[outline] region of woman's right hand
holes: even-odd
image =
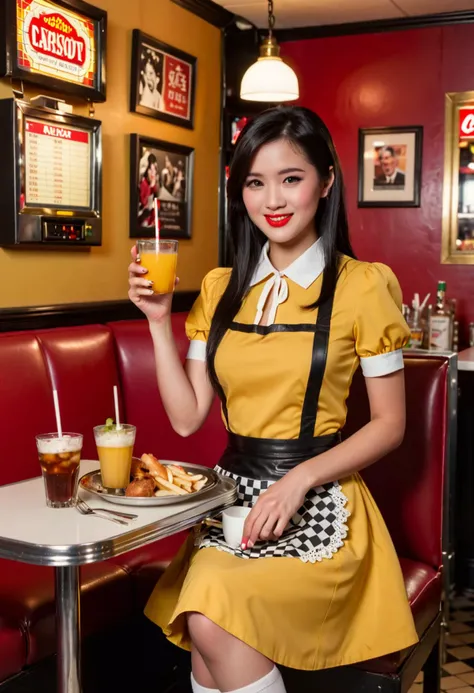
[[[147,270],[136,261],[137,257],[136,245],[131,250],[132,256],[132,262],[129,266],[129,290],[128,294],[130,299],[145,315],[150,322],[159,323],[164,322],[170,316],[173,293],[155,294],[149,280],[147,280],[146,274]],[[180,281],[176,278],[176,284]]]

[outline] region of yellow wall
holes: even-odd
[[[218,168],[220,117],[220,30],[168,0],[89,0],[108,12],[107,81],[107,102],[96,105],[95,117],[103,122],[103,245],[86,252],[39,250],[0,249],[0,308],[10,307],[123,299],[127,297],[127,267],[133,242],[129,237],[129,132],[195,147],[192,239],[180,241],[179,262],[180,290],[198,289],[203,275],[218,263]],[[194,130],[189,130],[129,112],[131,38],[134,27],[197,57],[197,84]],[[0,80],[0,98],[11,97],[11,88],[8,80]],[[74,108],[75,113],[88,115],[88,106],[78,103]],[[26,94],[44,93],[44,88]]]

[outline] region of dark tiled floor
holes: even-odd
[[[446,648],[446,660],[442,667],[441,691],[455,691],[455,693],[474,693],[474,599],[469,599],[465,597],[459,597],[452,600],[449,633],[445,640]],[[419,674],[415,683],[410,690],[410,693],[422,693],[423,674]]]

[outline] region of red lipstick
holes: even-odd
[[[290,220],[293,214],[288,214],[284,215],[264,215],[266,219],[270,226],[277,228],[284,227]]]

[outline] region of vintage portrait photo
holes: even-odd
[[[406,179],[406,156],[407,148],[406,144],[394,145],[388,144],[374,148],[374,187],[380,188],[385,187],[392,190],[404,190]]]
[[[131,89],[130,107],[132,111],[188,128],[193,128],[196,72],[196,58],[142,33],[137,30],[133,30]]]
[[[422,147],[422,127],[404,127],[402,128],[379,128],[359,130],[359,206],[420,206],[420,194]]]
[[[189,238],[191,234],[191,216],[193,161],[194,149],[149,138],[143,138],[138,135],[131,135],[131,204],[130,237],[152,237],[155,232],[155,199],[160,200],[160,228],[162,238]]]

